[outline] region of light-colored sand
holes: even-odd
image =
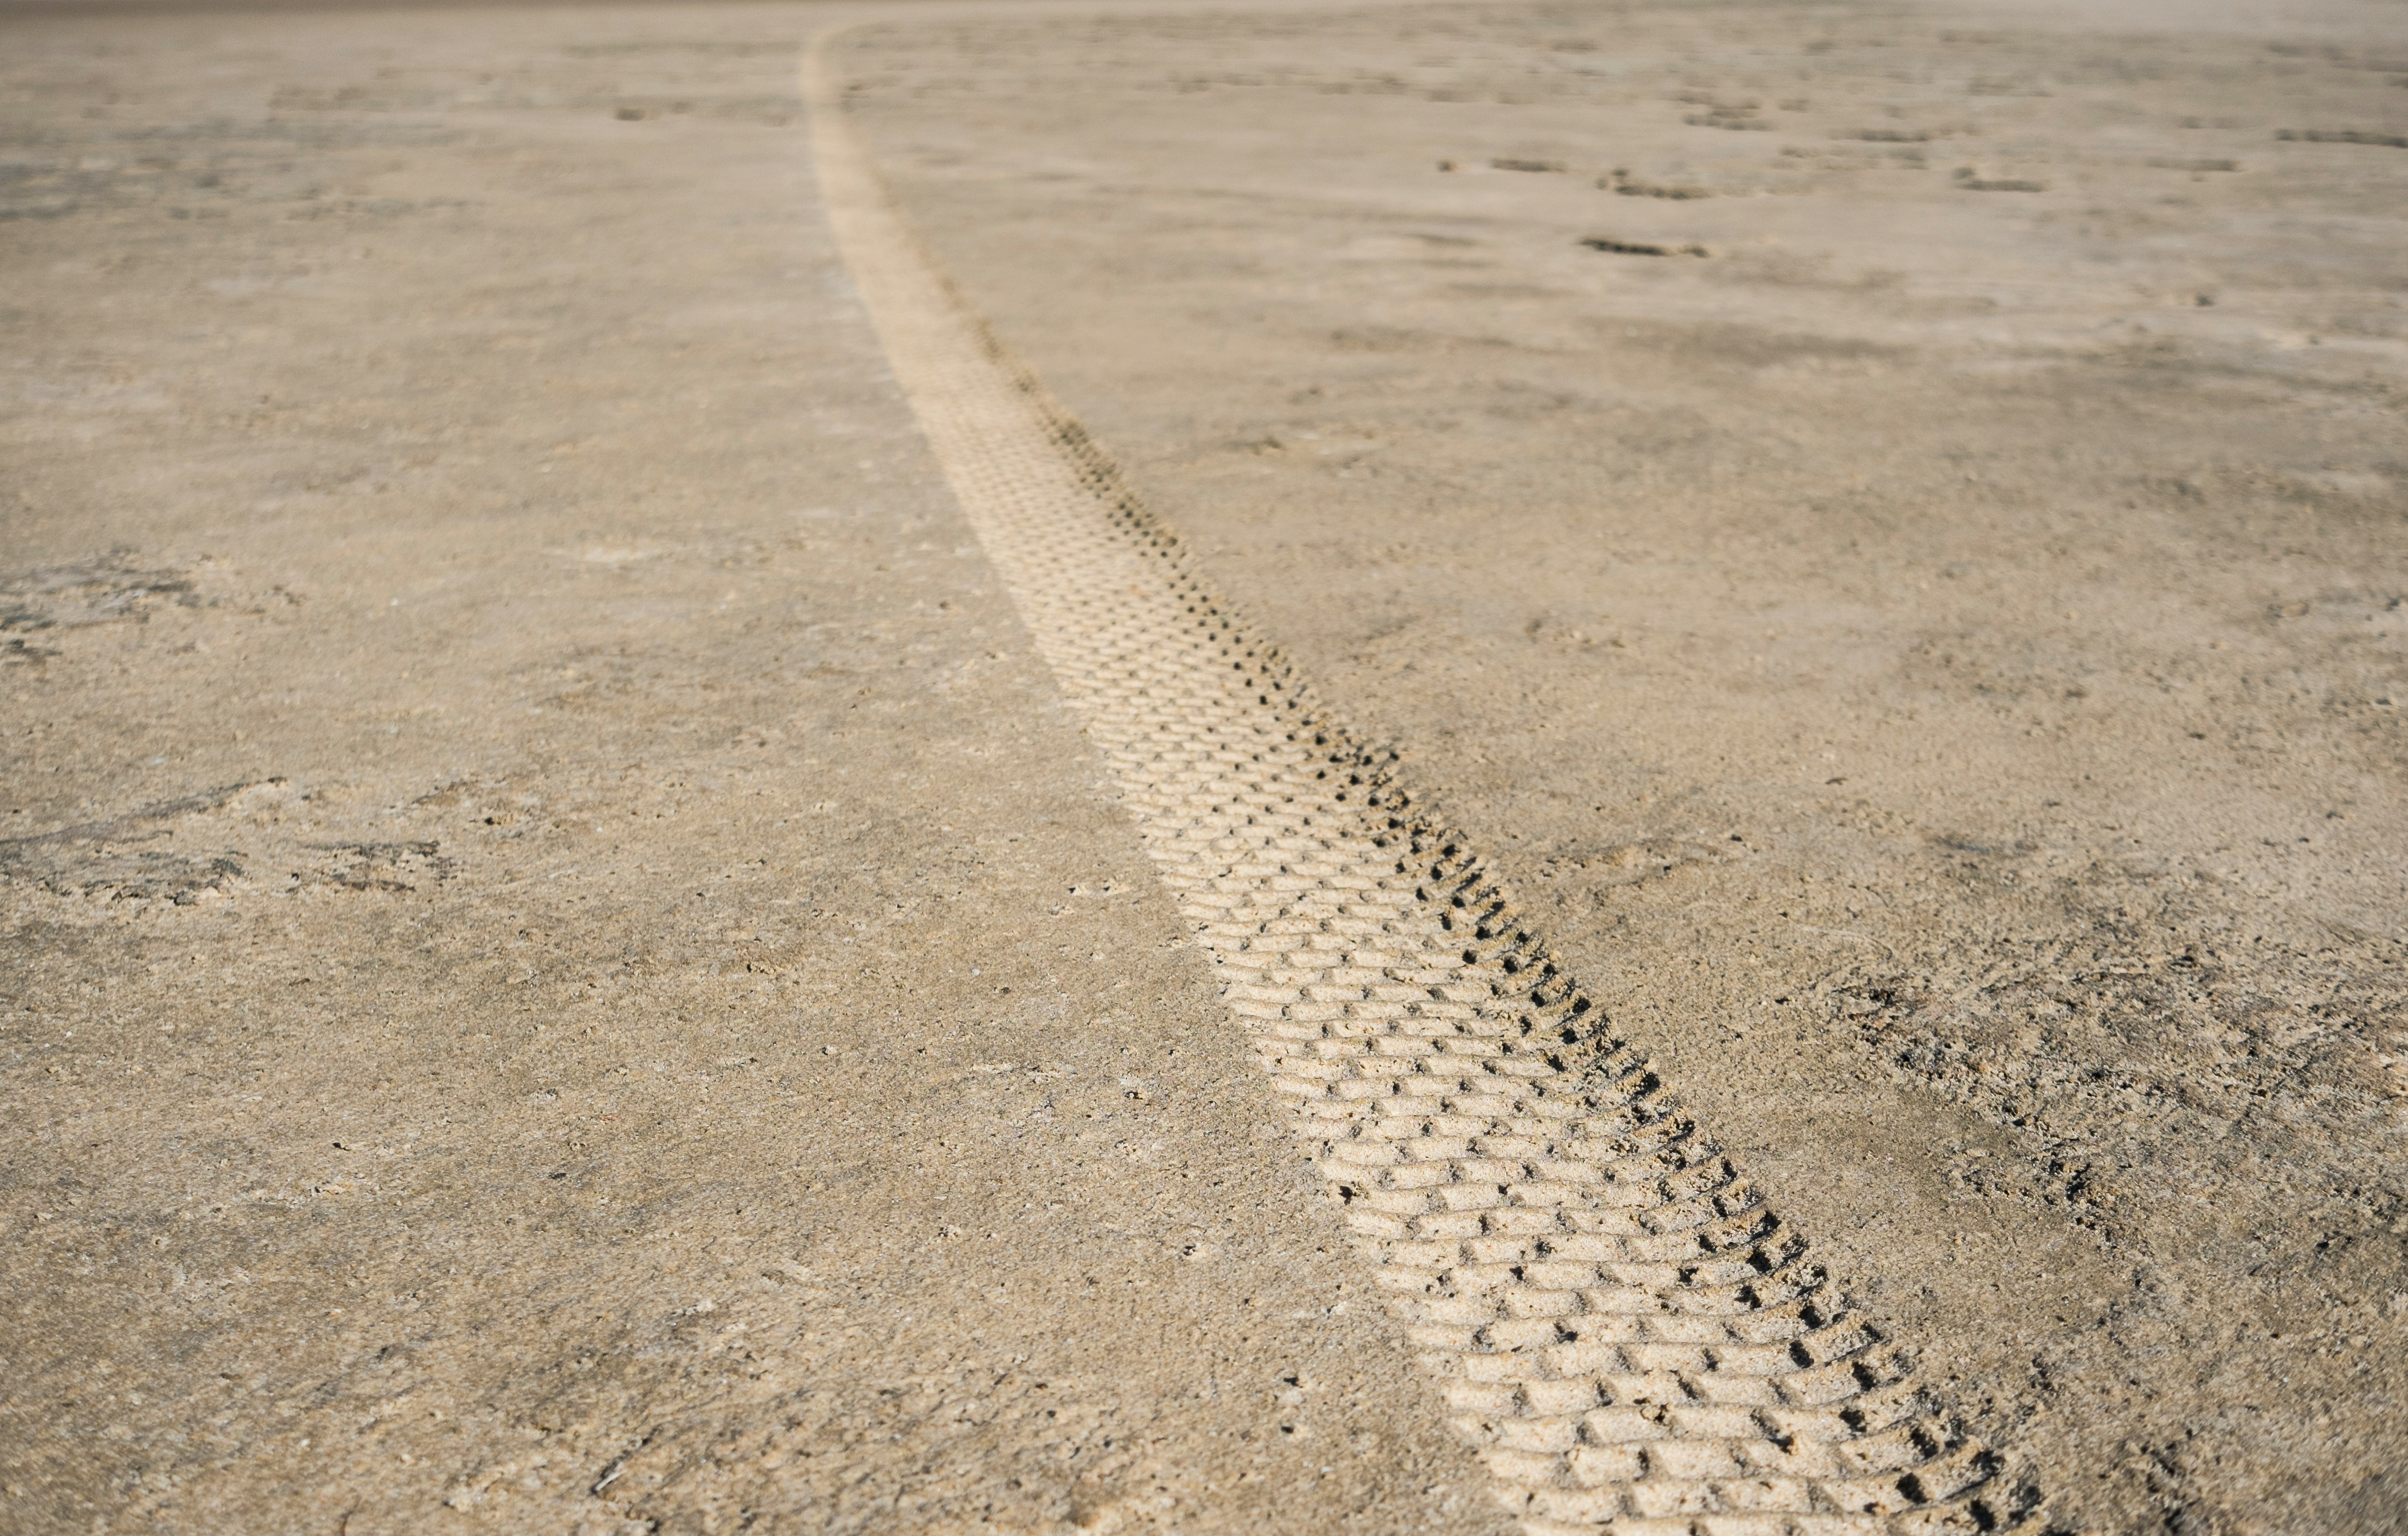
[[[1351,20],[988,24],[865,34],[851,48],[861,117],[943,259],[1247,610],[1473,834],[1612,1017],[1988,1438],[2036,1456],[2058,1518],[2105,1529],[2397,1529],[2408,1452],[2408,989],[2401,952],[2408,472],[2401,460],[2408,187],[2408,42],[2372,12],[2344,7],[2154,36],[1967,8],[1555,6]]]
[[[8,21],[0,593],[0,1110],[7,1112],[0,1524],[25,1529],[1500,1529],[1216,996],[1211,976],[924,448],[816,214],[792,70],[817,12],[621,9]],[[2110,1529],[2399,1529],[2408,1350],[2401,881],[2403,195],[2408,42],[2366,7],[2230,7],[2180,36],[2107,35],[2078,12],[1728,7],[1436,7],[1409,16],[887,25],[844,50],[859,119],[951,271],[1202,553],[1218,584],[1496,860],[1577,975],[1979,1436],[2029,1457],[2056,1520]]]
[[[1426,1378],[1403,1388],[1481,1450],[1495,1497],[1532,1536],[1694,1536],[1692,1515],[1736,1515],[1746,1536],[1935,1536],[2014,1526],[2038,1500],[2028,1464],[1963,1436],[1896,1349],[1848,1307],[1813,1255],[1612,1029],[1463,833],[1397,780],[1395,754],[1366,748],[1278,649],[1232,613],[1178,536],[1149,516],[1110,462],[934,267],[869,163],[822,43],[805,68],[824,205],[894,368],[964,511],[1110,771],[1148,852],[1223,984],[1231,1028],[1248,1039],[1354,1234],[1357,1268],[1413,1348]]]
[[[1411,1358],[1339,1259],[1344,1234],[1252,1063],[900,404],[816,210],[793,79],[806,19],[792,11],[12,24],[6,46],[18,181],[7,233],[6,866],[0,1528],[14,1531],[1099,1530],[1164,1515],[1225,1529],[1494,1531],[1477,1465],[1406,1392]]]

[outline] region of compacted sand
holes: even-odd
[[[1953,1415],[2063,1529],[2382,1532],[2408,1525],[2408,977],[2401,973],[2408,748],[2408,29],[2380,8],[1993,12],[1891,5],[1455,6],[1082,15],[965,6],[0,16],[0,1527],[29,1530],[1506,1530],[1362,1268],[1105,774],[928,455],[818,207],[796,64],[815,31],[862,20],[828,56],[872,150],[941,263],[1261,631],[1485,853],[1568,966]]]
[[[1175,1508],[1238,1529],[1498,1529],[1476,1464],[1410,1389],[1412,1363],[1336,1257],[1343,1235],[1306,1192],[1269,1098],[901,405],[816,209],[795,75],[810,16],[767,9],[10,23],[7,423],[6,1102],[0,1527],[14,1531],[506,1531],[1044,1529]]]
[[[2408,976],[2401,973],[2408,682],[2408,39],[2334,11],[2285,32],[2161,31],[1893,6],[1562,6],[1354,18],[889,26],[849,45],[859,113],[939,255],[1270,634],[1466,824],[1611,1012],[1989,1438],[2031,1450],[2066,1520],[2114,1529],[2390,1529],[2408,1520]]]

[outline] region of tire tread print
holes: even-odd
[[[1176,533],[1143,506],[1082,428],[1000,344],[909,229],[846,118],[823,37],[805,66],[823,194],[843,254],[939,462],[1035,640],[1105,758],[1151,857],[1216,966],[1228,1005],[1338,1200],[1366,1263],[1460,1433],[1480,1448],[1499,1497],[1534,1536],[1825,1536],[1984,1531],[2025,1526],[2037,1497],[1932,1409],[1903,1358],[1867,1322],[1842,1310],[1799,1241],[1619,1041],[1467,844],[1399,781],[1396,754],[1363,748],[1312,695],[1291,663],[1211,593]]]

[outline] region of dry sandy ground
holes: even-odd
[[[2355,12],[2294,15],[2285,28],[2147,33],[1885,5],[1548,6],[1381,17],[890,27],[848,45],[860,114],[939,255],[1261,623],[1487,847],[1609,1010],[1992,1441],[2031,1452],[2060,1519],[2118,1529],[2401,1529],[2408,1514],[2408,979],[2401,972],[2407,649],[2408,38]]]
[[[1221,1529],[1496,1530],[1476,1464],[1422,1405],[1403,1347],[1333,1258],[1340,1239],[1172,914],[924,453],[817,217],[794,85],[804,17],[746,9],[10,25],[7,408],[5,1100],[0,1525],[12,1531],[839,1530],[1110,1529],[1124,1515],[1207,1512]]]
[[[1276,1109],[899,403],[813,205],[792,67],[816,12],[770,8],[11,20],[5,26],[0,541],[0,1104],[21,1133],[0,1145],[0,1524],[29,1530],[834,1529],[1498,1529],[1288,1145]],[[939,253],[1256,619],[1494,855],[1610,1011],[1985,1439],[2028,1455],[2055,1519],[2093,1529],[2386,1531],[2408,1523],[2408,983],[2401,975],[2408,306],[2408,36],[2355,9],[2145,36],[2025,17],[1849,6],[1442,7],[1380,16],[884,24],[845,47],[862,120]]]

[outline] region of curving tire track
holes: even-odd
[[[1985,1531],[2021,1523],[2035,1496],[2000,1474],[2000,1458],[1957,1435],[1871,1327],[1842,1311],[1803,1245],[1620,1042],[1467,846],[1315,701],[1294,669],[1213,594],[1175,534],[1145,510],[1075,420],[1007,353],[909,230],[845,114],[823,35],[803,65],[822,192],[840,248],[933,450],[1036,641],[1110,764],[1147,849],[1218,969],[1230,1009],[1340,1201],[1359,1251],[1461,1433],[1480,1446],[1498,1496],[1530,1531],[1699,1534]]]

